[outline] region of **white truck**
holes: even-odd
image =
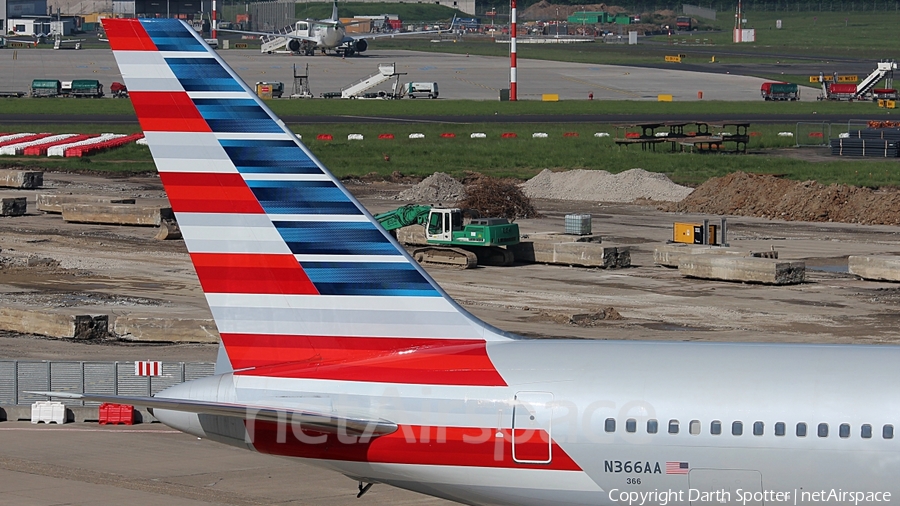
[[[404,93],[411,98],[416,98],[419,96],[426,96],[429,98],[434,99],[438,98],[439,92],[437,82],[410,82],[403,85],[403,89]]]

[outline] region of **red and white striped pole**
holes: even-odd
[[[509,101],[517,101],[517,74],[516,51],[516,16],[517,0],[511,0],[511,14],[510,37],[510,80]]]
[[[217,21],[216,4],[216,0],[212,0],[212,5],[211,20],[212,24],[211,31],[211,37],[216,40],[217,36]]]

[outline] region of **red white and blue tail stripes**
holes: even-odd
[[[104,26],[211,309],[232,367],[244,374],[363,381],[474,385],[504,385],[486,353],[486,341],[508,339],[460,309],[381,227],[204,41],[187,25],[177,20],[107,19]]]

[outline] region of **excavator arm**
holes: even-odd
[[[393,210],[373,216],[388,232],[393,231],[403,227],[415,224],[425,225],[432,206],[409,204]]]

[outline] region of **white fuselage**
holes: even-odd
[[[226,374],[174,387],[160,395],[223,402],[249,402],[294,408],[330,409],[392,420],[401,427],[396,434],[374,439],[368,446],[346,440],[343,447],[360,451],[335,452],[333,443],[313,441],[301,428],[287,425],[278,433],[184,413],[158,412],[161,421],[188,432],[269,453],[296,456],[363,481],[380,482],[470,504],[621,504],[642,496],[647,504],[757,503],[817,504],[825,501],[812,493],[872,493],[871,499],[900,497],[898,440],[885,438],[885,427],[900,424],[900,413],[893,388],[900,378],[897,368],[900,350],[892,347],[655,343],[533,340],[490,343],[486,350],[507,386],[461,386],[295,379]],[[552,441],[535,440],[517,432],[531,446],[514,443],[514,430],[546,430]],[[797,423],[806,424],[806,436],[797,436]],[[712,422],[719,422],[722,434],[711,434]],[[827,424],[827,436],[819,437],[819,424]],[[648,433],[648,422],[656,421],[657,433]],[[871,437],[862,437],[863,425],[871,426]],[[776,424],[784,424],[784,435],[776,435]],[[329,447],[328,459],[316,447]]]

